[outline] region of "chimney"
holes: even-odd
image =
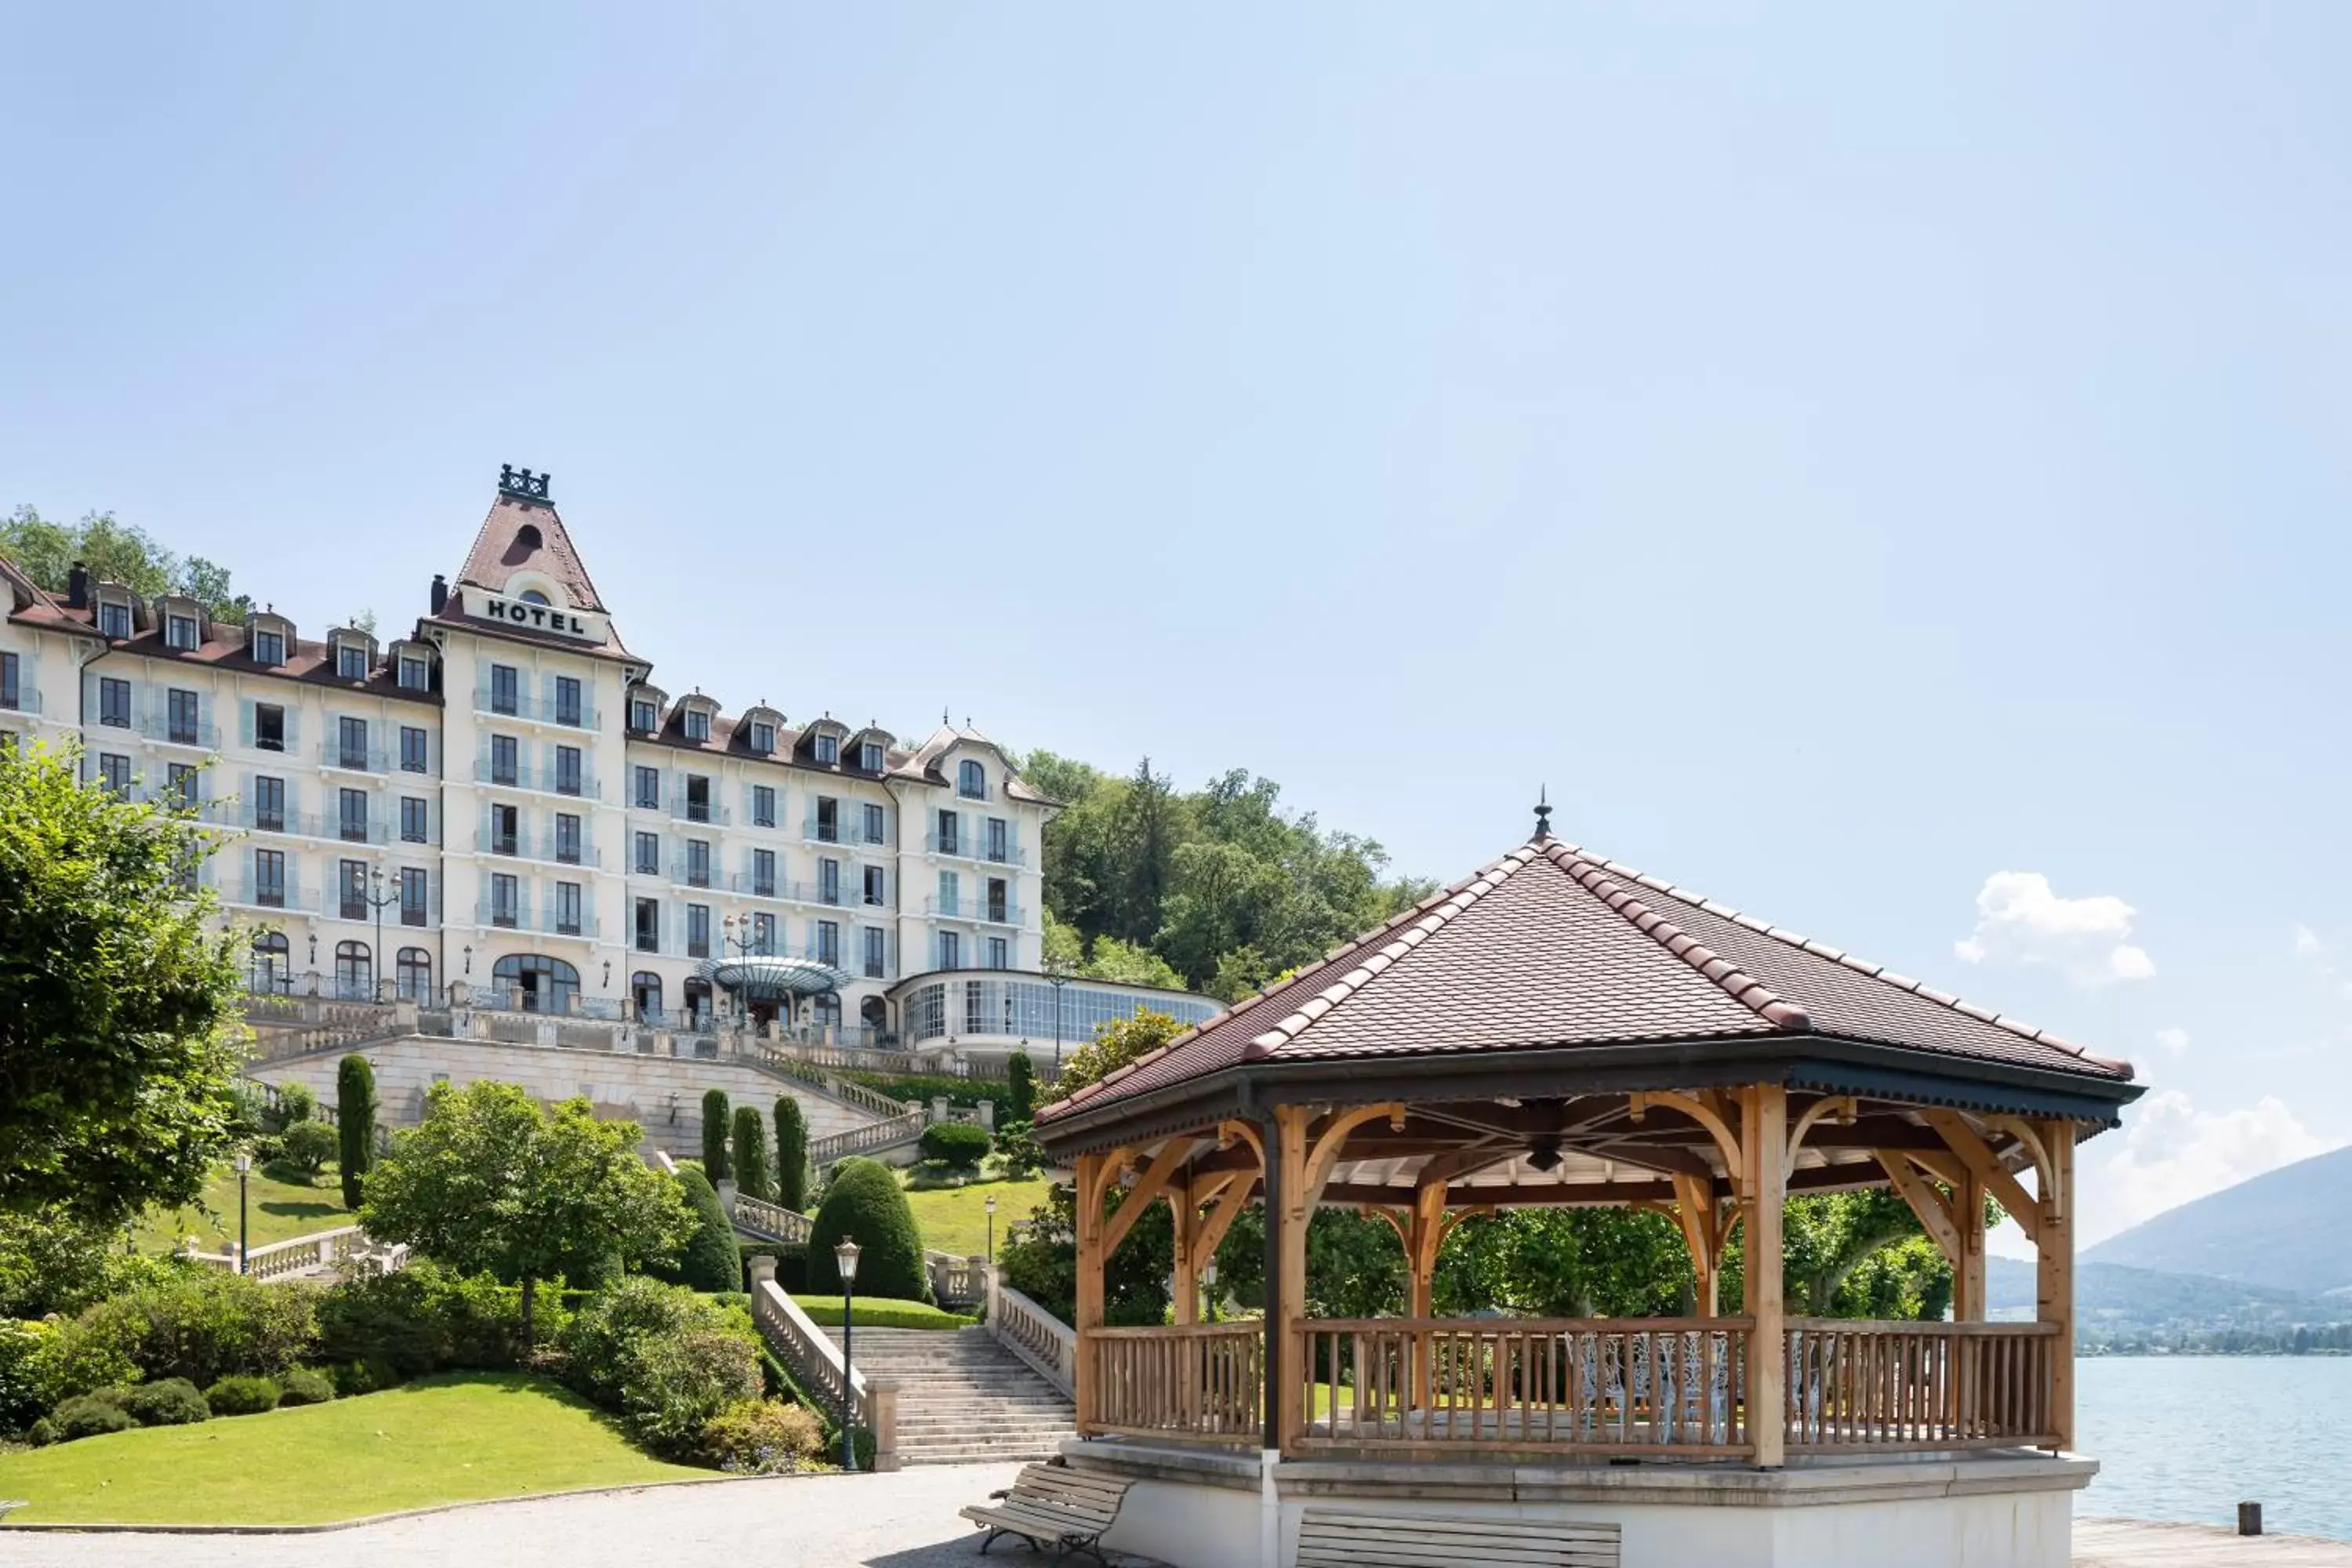
[[[438,616],[444,612],[448,599],[448,589],[446,578],[443,574],[436,574],[433,579],[430,593],[430,615]]]
[[[68,578],[68,605],[73,608],[87,608],[90,601],[90,577],[85,563],[77,561],[72,563]]]

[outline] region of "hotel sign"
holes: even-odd
[[[601,642],[604,635],[601,627],[592,626],[577,614],[550,605],[530,603],[491,595],[485,599],[487,617],[539,631]]]

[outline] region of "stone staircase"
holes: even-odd
[[[1030,1460],[1050,1458],[1074,1431],[1072,1404],[980,1327],[953,1331],[857,1328],[850,1344],[854,1366],[865,1376],[898,1385],[897,1441],[901,1462],[906,1465]],[[829,1327],[826,1335],[838,1346],[841,1331]]]

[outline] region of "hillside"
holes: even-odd
[[[2342,1216],[2352,1210],[2352,1147],[2293,1163],[2160,1215],[2083,1253],[2084,1264],[2109,1264],[2179,1275],[2197,1275],[2313,1296],[2352,1289],[2352,1252],[2342,1244]]]
[[[2175,1274],[2115,1264],[2083,1261],[2078,1265],[2076,1281],[2079,1334],[2085,1345],[2118,1340],[2163,1339],[2219,1331],[2274,1331],[2352,1319],[2352,1303],[2205,1276]],[[1987,1261],[1990,1313],[1998,1320],[2021,1321],[2031,1317],[2035,1304],[2036,1271],[2032,1263],[1995,1256]]]

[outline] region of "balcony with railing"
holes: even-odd
[[[476,713],[575,731],[595,731],[599,724],[599,713],[593,706],[583,703],[567,706],[552,699],[540,699],[520,691],[503,699],[486,688],[478,688],[473,707]]]
[[[477,852],[552,865],[601,868],[601,858],[595,844],[584,837],[566,843],[551,832],[534,835],[525,830],[505,835],[487,826],[477,829],[475,839]]]
[[[1022,925],[1022,908],[1013,902],[970,897],[949,899],[934,897],[925,900],[924,912],[936,919],[1014,926]]]
[[[708,798],[698,803],[690,800],[681,789],[670,796],[667,808],[673,820],[699,825],[725,826],[732,824],[731,809]]]
[[[337,739],[320,743],[316,752],[319,767],[329,770],[383,774],[392,771],[389,755],[383,749],[363,745],[345,745]]]
[[[601,785],[584,762],[576,773],[568,773],[551,764],[518,757],[511,768],[488,758],[478,759],[474,775],[478,783],[563,798],[602,800]]]
[[[576,920],[566,920],[551,908],[534,908],[528,903],[500,904],[493,896],[478,899],[475,910],[475,924],[488,928],[593,940],[599,936],[599,926],[594,911],[584,900]]]
[[[0,710],[37,715],[43,712],[41,694],[29,678],[21,676],[17,681],[0,684]]]
[[[384,846],[391,841],[391,824],[373,814],[368,818],[347,821],[340,816],[308,813],[289,809],[268,812],[246,800],[207,802],[204,811],[205,819],[218,825],[260,833],[328,842]]]
[[[984,834],[968,834],[942,835],[935,829],[925,836],[925,850],[931,855],[1025,868],[1029,863],[1027,853],[1018,843],[1009,838],[994,846],[989,844]]]
[[[220,748],[219,733],[215,725],[191,720],[175,720],[167,714],[148,713],[139,716],[130,728],[150,742],[216,752]]]

